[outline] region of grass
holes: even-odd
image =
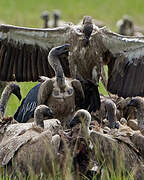
[[[27,0],[23,1],[19,0],[1,0],[0,3],[0,19],[8,23],[12,24],[28,26],[36,27],[34,26],[40,27],[42,24],[41,20],[39,17],[43,10],[48,10],[52,13],[53,9],[60,9],[62,13],[62,18],[67,21],[72,21],[75,23],[79,22],[79,18],[80,19],[85,15],[90,15],[95,18],[104,21],[107,25],[113,29],[115,29],[115,25],[117,20],[121,18],[124,14],[128,14],[133,17],[133,18],[137,24],[143,25],[143,19],[144,15],[143,13],[144,5],[143,0],[136,0],[138,1],[132,0],[119,0],[121,1],[115,0],[103,0],[105,1],[97,0],[62,0],[60,1],[56,0],[50,1],[52,0],[44,0],[40,1],[36,0]]]

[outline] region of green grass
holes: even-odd
[[[34,0],[0,0],[0,21],[10,24],[32,27],[42,27],[42,20],[39,18],[43,10],[48,10],[51,14],[52,18],[52,13],[54,9],[59,9],[62,13],[62,19],[76,23],[85,15],[90,15],[94,18],[104,21],[107,26],[113,30],[117,30],[115,25],[117,20],[119,19],[125,14],[132,16],[134,21],[139,25],[144,26],[143,22],[144,16],[143,9],[144,11],[144,5],[143,0],[136,0],[138,1],[132,0],[91,0],[40,0],[42,1]],[[14,96],[12,96],[8,105],[7,111],[7,115],[13,115],[19,104],[20,104]],[[30,88],[35,85],[32,83],[20,83],[21,88],[23,97],[25,97]],[[101,84],[100,83],[99,88],[102,93],[106,93]]]
[[[5,21],[5,22],[18,25],[31,26],[35,26],[39,27],[42,23],[39,17],[43,10],[48,10],[52,13],[53,9],[60,9],[62,13],[62,18],[67,21],[79,22],[79,19],[83,17],[85,15],[90,15],[95,18],[98,19],[102,20],[110,27],[114,29],[115,29],[115,22],[125,14],[127,14],[131,15],[137,24],[143,25],[143,21],[144,13],[143,14],[144,5],[143,0],[136,0],[138,1],[132,0],[87,0],[62,0],[60,1],[56,0],[50,1],[52,0],[40,0],[42,1],[34,0],[24,0],[26,1],[18,0],[1,0],[0,3],[0,19]]]

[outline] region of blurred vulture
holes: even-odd
[[[72,24],[52,29],[47,29],[27,28],[8,25],[0,25],[0,81],[10,81],[14,80],[19,81],[37,81],[39,76],[45,76],[50,77],[54,76],[54,72],[48,63],[47,57],[48,53],[52,47],[61,45],[67,43],[71,44],[69,57],[66,62],[67,56],[61,63],[64,70],[65,76],[75,78],[76,76],[81,77],[84,79],[93,79],[92,72],[94,67],[96,70],[96,80],[98,84],[101,73],[101,66],[104,64],[108,65],[108,79],[107,90],[112,93],[122,97],[135,96],[144,96],[144,84],[143,80],[144,72],[144,37],[130,37],[122,36],[112,32],[106,28],[99,28],[93,24],[93,29],[89,39],[88,45],[84,46],[86,41],[86,37],[89,32],[83,30],[88,25],[83,23],[82,25],[72,25]],[[93,20],[89,18],[89,25]]]
[[[122,19],[118,20],[117,24],[116,24],[118,29],[118,33],[122,35],[133,36],[143,36],[144,30],[144,29],[143,29],[140,27],[135,25],[133,21],[130,16],[125,15]]]
[[[60,19],[61,14],[59,10],[54,10],[53,13],[53,20],[50,20],[50,15],[48,11],[43,11],[41,16],[41,20],[42,18],[44,23],[43,26],[44,28],[57,27],[62,26],[67,22],[65,22],[61,20]]]

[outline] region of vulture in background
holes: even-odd
[[[51,21],[50,16],[50,15],[48,11],[43,11],[42,16],[41,14],[41,19],[43,19],[44,25],[43,23],[43,28],[49,28],[62,26],[67,23],[61,20],[60,19],[61,14],[59,10],[54,10],[53,13],[53,18]]]
[[[139,96],[144,96],[144,37],[131,37],[119,35],[110,31],[107,27],[99,28],[93,24],[93,29],[86,47],[85,45],[87,33],[83,30],[87,24],[83,24],[79,25],[68,24],[64,26],[51,29],[28,28],[9,25],[0,25],[0,81],[37,81],[40,76],[54,77],[54,73],[48,62],[47,57],[49,52],[53,47],[68,43],[71,45],[68,58],[64,56],[64,61],[61,62],[66,77],[70,77],[74,78],[78,77],[85,80],[89,79],[98,82],[101,75],[101,66],[105,63],[108,67],[108,79],[107,90],[113,94],[124,97]],[[92,76],[94,67],[96,71],[94,77]],[[92,23],[92,18],[89,18],[89,24]]]
[[[132,18],[127,15],[125,15],[121,18],[123,19],[118,20],[116,25],[118,29],[118,33],[122,35],[133,36],[143,36],[144,32],[144,28],[143,30],[141,27],[135,25],[132,19]]]

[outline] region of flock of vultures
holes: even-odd
[[[55,11],[53,23],[49,19],[49,14],[46,10],[41,17],[44,21],[44,28],[28,28],[9,25],[0,25],[0,81],[7,82],[0,99],[0,160],[1,176],[6,178],[7,175],[14,179],[19,179],[19,174],[24,178],[35,175],[40,178],[55,179],[62,176],[63,179],[92,179],[95,177],[102,180],[107,179],[115,174],[116,178],[120,175],[126,178],[138,180],[144,179],[144,74],[144,39],[142,30],[133,24],[132,20],[125,16],[117,23],[118,27],[118,33],[114,33],[104,26],[104,23],[96,20],[89,16],[85,16],[77,25],[70,23],[64,23],[59,20],[59,13]],[[5,112],[8,101],[12,93],[16,95],[19,100],[21,100],[21,95],[20,88],[15,82],[38,81],[40,82],[30,90],[26,97],[22,100],[21,104],[12,117],[5,117]],[[98,88],[98,83],[101,80],[109,95],[105,96],[99,93]],[[105,74],[104,65],[108,66],[108,75]],[[105,170],[107,170],[107,177],[105,177]]]

